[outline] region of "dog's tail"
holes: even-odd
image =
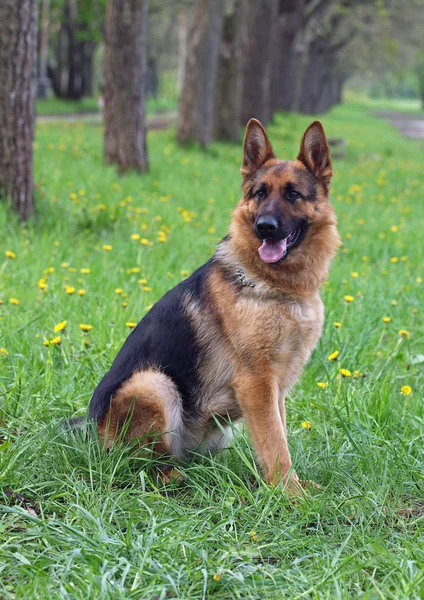
[[[85,417],[75,417],[70,419],[66,419],[62,421],[62,424],[65,430],[75,430],[85,428],[85,427],[87,423],[87,418]]]
[[[96,428],[94,426],[94,421],[85,416],[83,417],[76,417],[68,419],[64,419],[61,423],[62,428],[67,432],[76,435],[86,437],[84,436],[91,437]]]

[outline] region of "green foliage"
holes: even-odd
[[[182,469],[186,481],[166,486],[157,479],[154,459],[119,445],[107,454],[94,439],[62,432],[61,418],[84,414],[93,388],[109,366],[128,333],[127,323],[138,321],[152,303],[209,257],[217,240],[227,232],[231,211],[240,196],[241,147],[216,143],[210,152],[176,147],[172,131],[149,133],[150,173],[142,177],[132,174],[118,178],[113,168],[102,165],[102,128],[79,124],[39,124],[37,128],[35,170],[38,214],[29,224],[21,225],[0,205],[1,242],[0,375],[0,595],[5,598],[252,598],[384,598],[396,600],[422,597],[424,592],[423,373],[422,151],[416,143],[402,138],[388,123],[369,116],[365,106],[352,103],[334,110],[322,119],[330,137],[347,138],[346,160],[336,160],[332,196],[344,242],[322,295],[326,306],[326,330],[302,379],[288,401],[289,440],[296,469],[302,478],[316,480],[323,488],[302,500],[290,502],[280,490],[266,487],[258,475],[246,434],[239,435],[231,448],[212,458],[199,458]],[[294,158],[308,117],[279,114],[268,130],[278,157]],[[83,334],[79,324],[92,324],[93,330]],[[339,368],[349,369],[353,376],[341,378]],[[54,332],[55,325],[67,320],[65,330]],[[61,335],[61,344],[42,345]],[[402,395],[404,386],[411,386],[412,394]],[[338,360],[327,360],[338,349]],[[301,426],[310,420],[311,430]]]

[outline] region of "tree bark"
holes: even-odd
[[[276,30],[274,25],[278,16],[278,0],[263,0],[259,3],[255,0],[250,0],[249,39],[247,46],[244,65],[242,121],[243,126],[251,117],[259,119],[263,124],[267,124],[271,116],[271,90],[272,68],[272,56],[274,51]]]
[[[0,9],[0,199],[12,199],[12,206],[22,219],[27,219],[34,211],[33,191],[33,149],[35,110],[37,58],[37,16],[38,0],[1,0]]]
[[[105,80],[104,99],[104,120],[105,126],[104,145],[105,162],[117,164],[120,172],[135,170],[142,172],[148,170],[145,117],[145,102],[146,44],[147,22],[147,0],[109,0],[106,19],[106,27],[104,69]]]
[[[240,131],[243,85],[243,73],[244,57],[248,32],[248,3],[244,0],[235,0],[230,13],[225,15],[219,58],[218,73],[215,92],[214,127],[214,136],[218,139],[234,142],[240,142]]]
[[[209,146],[212,141],[213,124],[214,96],[218,67],[218,59],[222,29],[225,0],[196,0],[192,25],[190,29],[188,38],[184,84],[181,98],[179,120],[177,135],[178,142],[183,144],[194,141],[205,147]]]
[[[272,58],[271,103],[271,115],[277,110],[290,110],[293,97],[293,84],[295,76],[295,65],[296,51],[295,42],[297,33],[302,26],[302,17],[305,1],[303,0],[281,0],[279,10],[279,15],[275,22],[274,26],[276,30],[274,36],[275,43]]]

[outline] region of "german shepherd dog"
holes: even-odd
[[[266,481],[299,490],[298,478],[293,469],[287,440],[285,397],[299,378],[322,331],[324,312],[319,290],[328,275],[329,266],[339,244],[335,215],[328,198],[332,169],[328,145],[322,123],[314,121],[304,134],[296,161],[277,160],[263,126],[253,118],[247,125],[241,171],[243,195],[233,214],[229,233],[218,246],[212,258],[158,301],[130,334],[107,373],[96,388],[90,402],[89,417],[96,421],[100,438],[108,448],[119,435],[127,440],[141,438],[143,444],[152,444],[155,452],[184,460],[192,451],[207,451],[224,447],[230,435],[223,435],[229,417],[233,422],[244,418]]]

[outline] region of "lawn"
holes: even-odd
[[[149,132],[150,173],[141,177],[134,174],[119,178],[113,168],[102,166],[101,128],[80,124],[40,123],[37,128],[35,166],[37,217],[22,226],[0,205],[0,302],[0,598],[221,599],[337,598],[396,599],[424,597],[424,359],[423,276],[424,174],[422,145],[402,138],[388,123],[369,115],[369,107],[354,103],[336,108],[322,118],[329,135],[347,138],[346,159],[334,161],[335,174],[332,194],[343,242],[322,295],[326,306],[325,332],[301,380],[288,400],[289,443],[299,477],[316,480],[322,489],[295,503],[260,480],[246,433],[239,435],[231,448],[212,458],[199,458],[184,468],[185,482],[165,485],[157,477],[153,459],[121,445],[106,454],[94,437],[67,435],[60,425],[61,418],[85,414],[91,392],[112,361],[131,328],[163,293],[208,259],[216,242],[226,233],[231,211],[240,196],[241,145],[215,144],[209,152],[176,147],[173,130]],[[280,114],[268,130],[280,158],[294,158],[309,117]],[[351,375],[343,378],[338,370],[349,370]]]

